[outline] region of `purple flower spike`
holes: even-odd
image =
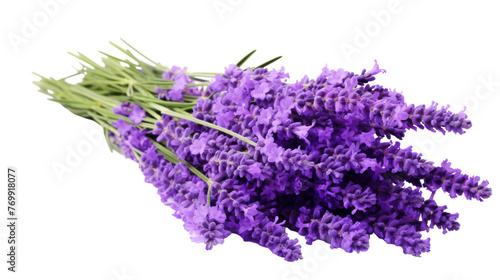
[[[225,238],[229,236],[230,232],[224,228],[224,223],[226,219],[226,215],[216,207],[211,207],[207,205],[200,205],[191,213],[186,213],[184,220],[185,224],[184,226],[186,230],[190,232],[192,241],[199,243],[206,243],[206,250],[211,250],[215,245],[223,243]]]
[[[385,73],[375,60],[374,68],[357,74],[340,69],[332,71],[326,67],[313,79],[306,76],[293,83],[285,82],[288,77],[284,70],[254,69],[241,69],[233,65],[228,66],[223,74],[216,75],[204,94],[212,98],[199,98],[192,110],[192,117],[230,130],[256,143],[256,147],[218,130],[163,114],[153,130],[142,130],[123,120],[113,122],[121,136],[111,135],[112,141],[126,156],[138,162],[147,182],[155,186],[162,202],[174,209],[174,216],[183,220],[193,242],[203,243],[208,251],[222,242],[231,234],[238,234],[244,241],[257,243],[288,262],[302,259],[299,240],[289,238],[287,230],[295,231],[305,239],[306,245],[324,241],[333,249],[341,249],[348,253],[368,251],[371,234],[390,244],[400,247],[403,253],[418,257],[430,250],[430,239],[422,236],[434,227],[446,233],[460,229],[459,213],[448,212],[447,206],[437,204],[433,195],[440,189],[454,198],[460,196],[481,201],[493,195],[488,181],[465,174],[446,160],[437,165],[392,138],[402,139],[408,130],[426,129],[434,132],[463,134],[471,125],[464,112],[452,113],[448,106],[407,104],[402,93],[370,83],[378,73]],[[171,89],[156,89],[159,99],[182,101],[185,95],[203,96],[190,86],[194,81],[180,67],[172,67],[162,78],[175,82]],[[117,114],[127,116],[135,123],[140,123],[147,114],[137,105],[126,102],[113,110]],[[182,162],[172,164],[152,145],[151,134]],[[204,175],[200,177],[193,173],[194,168]]]

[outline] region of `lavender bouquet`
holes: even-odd
[[[430,250],[430,240],[422,238],[421,232],[437,227],[444,233],[459,229],[458,214],[449,212],[434,200],[434,194],[440,189],[453,198],[460,196],[481,201],[491,196],[492,190],[479,177],[466,175],[446,161],[437,166],[394,139],[402,139],[408,130],[426,129],[431,131],[463,133],[472,126],[464,111],[454,113],[433,102],[430,106],[406,104],[402,94],[372,83],[381,71],[376,61],[372,69],[357,74],[340,69],[334,70],[325,67],[315,80],[306,76],[295,82],[287,82],[289,75],[283,70],[265,68],[279,57],[255,67],[243,68],[243,64],[254,52],[249,54],[236,64],[227,66],[223,73],[197,73],[175,66],[169,68],[152,61],[127,44],[131,50],[113,44],[128,57],[124,59],[103,53],[102,66],[81,54],[74,55],[85,65],[75,75],[83,76],[81,81],[73,84],[64,79],[43,78],[35,83],[43,93],[75,114],[93,120],[102,126],[110,148],[137,162],[147,182],[155,186],[162,202],[174,210],[174,216],[182,220],[193,241],[205,244],[208,251],[232,234],[239,235],[245,241],[256,243],[288,261],[302,259],[299,240],[288,238],[287,229],[304,236],[307,244],[320,240],[348,252],[368,251],[370,235],[374,234],[389,244],[400,246],[405,254],[417,256]]]

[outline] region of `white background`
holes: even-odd
[[[43,6],[50,0],[3,1],[0,7],[1,35],[1,169],[17,166],[19,179],[18,194],[18,273],[7,273],[5,261],[7,230],[3,217],[0,229],[0,279],[104,279],[108,280],[203,279],[421,279],[431,280],[500,279],[499,261],[499,160],[498,137],[499,133],[500,75],[499,5],[494,1],[344,1],[258,1],[233,0],[179,1],[60,1],[48,8]],[[370,251],[360,254],[348,254],[339,250],[325,250],[321,244],[303,247],[304,260],[289,264],[256,244],[245,243],[236,235],[229,237],[224,244],[206,252],[203,245],[191,243],[180,221],[171,216],[172,211],[161,204],[153,186],[144,183],[142,174],[135,163],[109,151],[100,134],[91,143],[85,134],[97,132],[98,125],[73,115],[60,106],[47,100],[32,83],[36,78],[31,72],[57,77],[69,75],[78,64],[66,51],[81,52],[97,60],[99,50],[118,55],[107,41],[118,42],[122,37],[162,64],[187,66],[189,70],[218,72],[256,47],[257,52],[249,63],[255,65],[278,55],[284,56],[274,67],[285,66],[293,81],[305,75],[316,76],[324,65],[358,72],[372,66],[375,58],[388,73],[376,77],[378,83],[404,92],[408,103],[427,104],[434,100],[444,105],[450,103],[457,112],[466,104],[473,126],[466,134],[443,137],[422,131],[410,132],[404,142],[424,153],[424,157],[439,163],[446,158],[466,173],[488,179],[493,190],[492,198],[482,203],[459,198],[453,200],[441,193],[436,196],[438,203],[448,205],[451,212],[460,212],[461,230],[444,235],[437,229],[425,234],[431,238],[431,252],[417,258],[403,254],[401,248],[389,245],[372,235]],[[0,216],[6,217],[6,183],[1,183],[4,189],[0,191]],[[53,165],[65,165],[71,172],[57,175]],[[79,161],[66,162],[78,149],[84,152]]]

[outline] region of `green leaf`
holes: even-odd
[[[252,68],[253,70],[259,68],[263,68],[280,59],[283,56],[279,56],[277,57],[276,57],[266,62],[261,64],[258,66]]]
[[[249,53],[239,61],[236,65],[236,67],[237,65],[240,69],[242,65],[256,52],[256,49],[254,50]]]
[[[127,90],[126,94],[130,97],[133,96],[134,91],[133,90],[133,85],[131,84],[129,84]]]
[[[121,37],[121,41],[122,41],[133,50],[146,59],[152,63],[156,65],[158,65],[158,63],[157,63],[146,56],[142,53],[140,52],[135,48],[123,39]]]

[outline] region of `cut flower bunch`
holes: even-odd
[[[35,83],[43,93],[75,114],[93,120],[103,127],[109,147],[137,163],[147,182],[153,184],[163,203],[174,210],[174,216],[182,220],[193,241],[205,244],[207,251],[232,234],[238,235],[245,241],[256,243],[288,261],[302,259],[299,240],[289,238],[286,231],[294,231],[303,236],[308,244],[318,241],[327,242],[332,249],[340,248],[348,252],[368,251],[370,236],[374,235],[388,243],[401,247],[404,253],[417,256],[430,250],[430,239],[422,237],[422,233],[436,227],[445,233],[459,229],[458,214],[448,212],[433,199],[439,189],[453,198],[460,196],[481,201],[492,195],[487,181],[465,174],[446,160],[439,164],[428,161],[409,147],[404,147],[395,139],[402,139],[408,130],[426,129],[434,132],[462,134],[472,126],[464,111],[455,113],[433,102],[429,106],[408,104],[401,93],[373,83],[377,74],[384,72],[377,63],[369,70],[357,74],[340,69],[323,68],[319,76],[313,79],[306,76],[296,82],[288,82],[289,76],[282,68],[278,70],[265,68],[279,57],[255,67],[242,67],[253,51],[237,63],[227,66],[223,73],[195,73],[176,66],[169,68],[152,61],[126,43],[131,50],[112,44],[128,56],[123,59],[103,53],[102,65],[81,54],[74,55],[83,62],[83,68],[75,74],[82,77],[81,82],[71,83],[66,79],[43,78]]]

